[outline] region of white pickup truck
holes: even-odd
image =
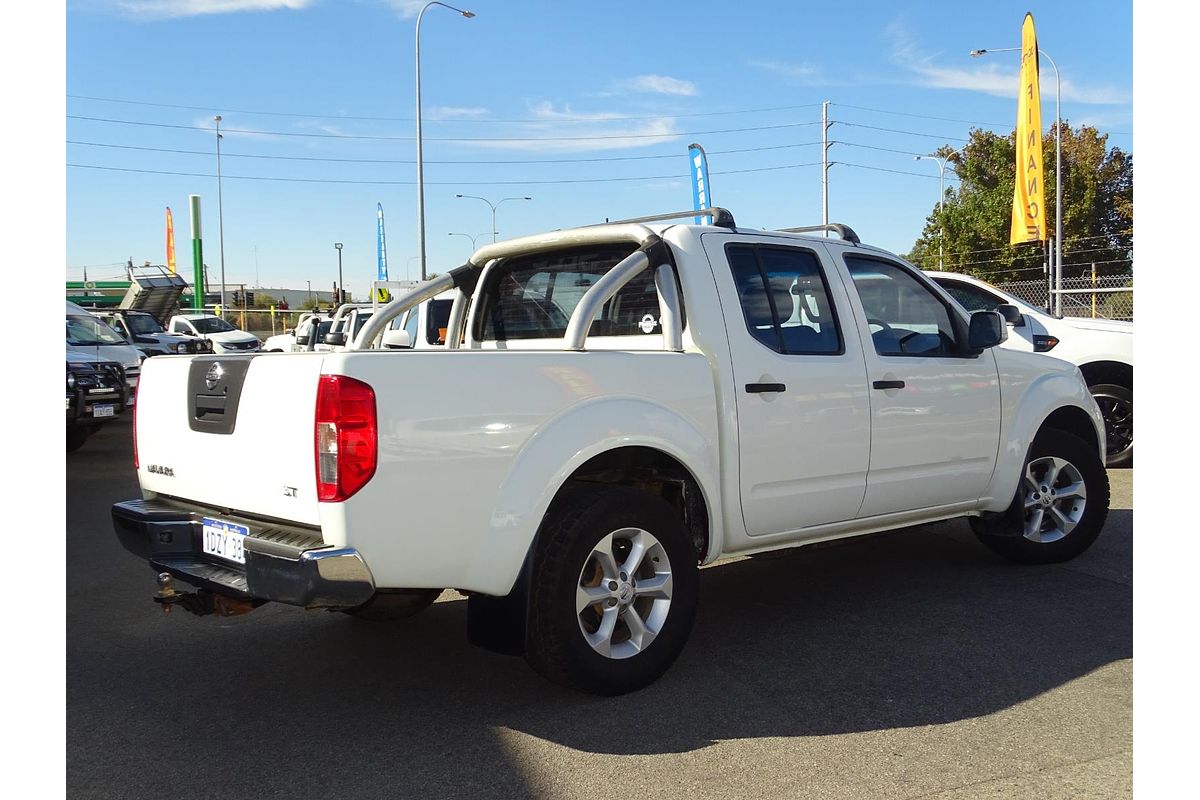
[[[111,513],[119,540],[159,573],[158,603],[202,613],[239,614],[268,601],[370,614],[392,604],[416,610],[450,586],[468,595],[468,636],[475,644],[524,656],[535,670],[554,681],[604,695],[633,691],[659,678],[683,649],[697,608],[699,567],[724,556],[762,552],[967,516],[984,545],[1023,564],[1060,562],[1083,552],[1099,534],[1109,506],[1102,417],[1077,368],[1053,357],[998,348],[1008,331],[999,312],[966,313],[915,267],[834,225],[842,240],[737,227],[727,210],[706,209],[711,225],[669,224],[695,211],[560,231],[485,246],[465,264],[397,298],[372,317],[346,351],[275,356],[165,356],[146,361],[136,413],[134,459],[143,498],[115,504]],[[455,292],[442,349],[384,349],[379,346],[397,316],[448,289]]]

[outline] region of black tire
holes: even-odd
[[[670,667],[684,647],[694,621],[698,594],[698,563],[687,530],[675,510],[661,498],[634,489],[583,483],[568,487],[549,511],[540,531],[532,569],[525,656],[532,668],[551,681],[587,692],[611,696],[638,690],[657,680]],[[652,560],[661,568],[664,553],[671,576],[670,600],[655,637],[647,645],[627,657],[605,657],[588,643],[583,628],[590,614],[598,615],[607,601],[576,611],[576,597],[585,565],[598,566],[592,556],[593,549],[610,534],[625,528],[635,528],[648,533],[662,550],[648,548],[637,573],[628,577],[631,588],[656,573]],[[651,618],[648,603],[656,602],[631,592],[624,600],[612,600],[618,620],[609,640],[615,650],[633,647],[633,636],[624,615],[631,612]],[[621,548],[629,539],[615,539],[614,554],[627,552]]]
[[[1088,388],[1099,406],[1105,421],[1107,449],[1105,463],[1108,468],[1127,467],[1133,460],[1133,399],[1131,389],[1116,384],[1097,384]]]
[[[442,593],[443,589],[406,589],[404,590],[379,590],[365,604],[349,609],[343,609],[343,612],[361,620],[372,621],[391,621],[412,617],[430,607]]]
[[[971,519],[971,525],[976,535],[985,546],[1010,560],[1024,564],[1043,564],[1065,562],[1084,552],[1097,538],[1107,517],[1109,505],[1109,485],[1107,473],[1096,449],[1074,435],[1055,429],[1043,429],[1035,438],[1021,472],[1022,478],[1014,503],[1014,510],[1008,521]],[[1081,515],[1066,535],[1054,541],[1036,541],[1023,535],[1025,527],[1026,471],[1030,463],[1052,456],[1070,463],[1082,479],[1086,495]]]
[[[89,437],[92,431],[86,426],[79,425],[66,428],[66,452],[73,452],[81,448]]]

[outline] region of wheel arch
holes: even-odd
[[[1113,384],[1133,390],[1133,368],[1132,364],[1111,360],[1103,360],[1080,365],[1080,370],[1088,386],[1104,384]]]
[[[598,400],[569,409],[534,433],[513,463],[495,498],[489,528],[470,568],[471,585],[495,585],[494,595],[510,592],[527,557],[536,544],[536,536],[553,502],[558,498],[569,481],[581,480],[632,486],[666,493],[669,503],[691,502],[687,525],[703,525],[705,546],[701,561],[712,560],[721,548],[719,473],[715,431],[706,432],[685,415],[645,399],[621,397]]]

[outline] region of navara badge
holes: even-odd
[[[210,390],[214,390],[225,372],[219,362],[214,362],[208,370],[205,376],[205,385]]]

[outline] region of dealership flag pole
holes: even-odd
[[[202,309],[205,295],[205,287],[202,248],[201,219],[200,212],[200,195],[191,194],[189,198],[190,220],[191,229],[194,276],[193,289],[193,309],[198,311]]]

